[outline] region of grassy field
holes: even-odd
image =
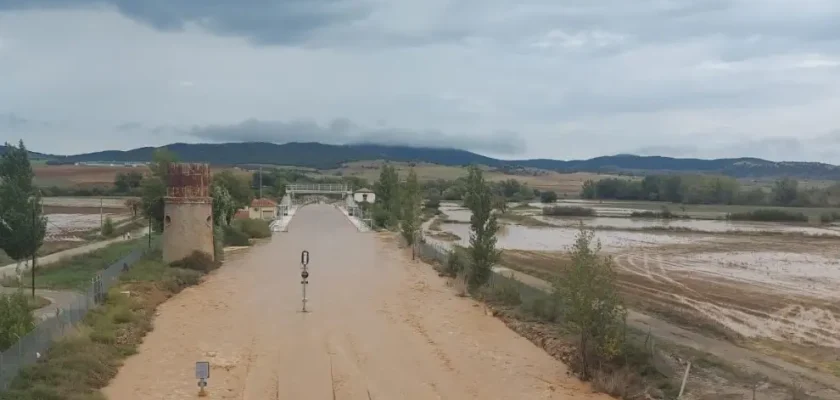
[[[66,188],[66,187],[85,188],[108,186],[112,185],[118,173],[137,172],[144,174],[149,173],[148,167],[99,166],[53,165],[39,164],[33,163],[33,169],[35,173],[35,181],[36,185],[44,187],[54,186]],[[250,173],[239,168],[231,167],[212,167],[212,172],[217,172],[230,169],[243,175],[249,175]]]
[[[137,239],[135,240],[115,243],[92,252],[64,259],[36,270],[35,279],[35,287],[44,289],[61,290],[76,290],[86,288],[92,278],[100,271],[131,252],[146,244],[145,239]],[[27,272],[22,280],[31,286],[31,274]]]

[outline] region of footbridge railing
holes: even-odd
[[[350,185],[340,184],[290,184],[286,186],[286,192],[292,194],[347,194],[352,192]]]

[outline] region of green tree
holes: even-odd
[[[31,331],[35,326],[35,319],[26,298],[21,291],[11,294],[0,294],[0,351],[4,351],[20,340],[18,339]]]
[[[493,196],[489,187],[483,177],[482,171],[475,165],[469,167],[467,181],[467,189],[464,201],[467,208],[471,210],[472,214],[470,222],[470,245],[469,252],[471,260],[471,265],[468,271],[467,280],[470,288],[474,289],[486,283],[489,279],[493,265],[499,261],[501,254],[496,248],[496,234],[498,230],[498,223],[494,212]]]
[[[580,197],[584,199],[593,199],[597,198],[596,183],[594,180],[586,180],[582,186]]]
[[[254,192],[247,177],[238,176],[232,171],[226,170],[213,175],[213,185],[222,187],[227,191],[236,205],[237,209],[249,206],[254,197]]]
[[[404,190],[402,191],[403,203],[400,226],[402,235],[405,240],[412,249],[412,260],[415,260],[415,246],[421,225],[422,211],[422,200],[420,192],[420,185],[416,174],[413,168],[410,171],[405,184]]]
[[[577,331],[580,336],[580,355],[582,363],[582,373],[584,380],[590,377],[591,367],[595,362],[608,360],[619,355],[622,350],[626,317],[626,310],[618,294],[615,269],[611,258],[600,256],[600,242],[593,244],[594,232],[586,229],[581,223],[581,229],[572,248],[570,263],[565,264],[563,278],[555,280],[555,290],[562,304],[565,318]]]
[[[168,180],[169,166],[178,161],[177,154],[165,148],[159,148],[154,151],[153,156],[153,160],[150,166],[152,173],[141,180],[142,206],[144,214],[150,221],[151,226],[154,231],[163,232],[163,223],[165,208],[164,201]]]
[[[11,258],[17,262],[19,268],[22,261],[30,258],[33,283],[32,294],[34,299],[34,280],[36,269],[37,250],[42,246],[46,232],[47,219],[43,214],[40,192],[33,186],[34,175],[27,151],[22,140],[17,148],[6,143],[6,150],[0,157],[0,248]]]
[[[790,178],[785,178],[776,181],[773,187],[772,194],[773,202],[778,205],[787,206],[792,205],[797,200],[798,192],[798,181]]]
[[[558,197],[556,192],[552,191],[545,191],[540,193],[540,201],[543,203],[553,203],[557,201]]]
[[[220,226],[230,224],[235,214],[239,208],[227,190],[223,186],[214,184],[211,188],[212,196],[212,209],[214,224]]]
[[[101,234],[106,237],[110,237],[114,234],[115,230],[115,228],[114,223],[110,216],[109,216],[105,218],[102,228]]]
[[[390,228],[396,226],[400,218],[399,212],[401,207],[400,203],[399,182],[399,177],[394,167],[386,164],[381,168],[379,181],[375,185],[376,202],[381,210],[378,214],[383,215],[387,215],[385,225]]]

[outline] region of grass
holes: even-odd
[[[130,253],[134,250],[142,247],[146,242],[145,238],[115,243],[88,253],[62,259],[54,263],[41,267],[37,267],[35,273],[35,287],[44,289],[61,290],[77,290],[86,288],[90,281],[97,273]],[[27,285],[31,280],[31,272],[25,272],[23,280]]]
[[[170,267],[160,261],[160,252],[155,252],[146,256],[121,278],[122,283],[110,291],[105,304],[89,312],[76,332],[56,342],[40,362],[23,370],[13,381],[8,391],[0,393],[0,400],[105,400],[104,395],[98,390],[105,387],[116,375],[125,358],[135,353],[144,336],[153,329],[152,320],[156,307],[161,303],[187,286],[198,283],[202,274],[196,271],[186,271],[185,273],[195,279],[183,280],[185,271]],[[121,294],[127,289],[132,295]]]
[[[752,211],[733,213],[727,214],[727,219],[735,221],[752,221],[775,222],[809,222],[809,217],[803,213],[798,211],[773,209],[757,209]]]
[[[519,214],[511,212],[508,212],[497,215],[499,219],[515,223],[516,224],[524,226],[547,227],[553,226],[553,225],[537,219],[529,215]]]

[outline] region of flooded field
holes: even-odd
[[[99,228],[101,222],[99,214],[47,214],[47,229],[45,241],[84,241],[77,235],[83,232]],[[114,215],[106,214],[102,217],[111,217],[114,222],[119,222],[128,218],[126,215]]]
[[[774,223],[746,222],[715,220],[684,220],[646,219],[639,219],[608,217],[580,218],[564,217],[552,217],[535,215],[534,218],[553,225],[564,227],[573,227],[583,223],[587,226],[596,229],[600,228],[613,229],[645,229],[656,228],[682,230],[689,230],[712,233],[721,232],[741,232],[750,233],[763,232],[794,233],[817,236],[821,235],[834,236],[840,236],[840,228],[834,227],[822,227]]]
[[[100,205],[105,208],[125,208],[125,202],[127,198],[123,197],[106,197],[102,198],[96,197],[45,197],[41,200],[44,206],[59,207],[70,207],[89,208],[100,207]]]
[[[797,359],[801,364],[823,370],[840,359],[840,288],[840,247],[837,242],[840,232],[837,228],[771,223],[758,223],[705,220],[676,220],[670,221],[605,217],[583,218],[560,218],[535,215],[536,219],[553,224],[557,227],[540,227],[504,224],[497,237],[499,248],[505,249],[504,265],[545,279],[555,277],[568,259],[565,252],[574,242],[580,222],[595,229],[604,253],[613,256],[619,275],[619,285],[623,296],[632,309],[660,317],[676,325],[717,337],[722,337],[773,355]],[[443,223],[440,230],[460,236],[456,244],[468,246],[470,225],[462,223]],[[469,221],[469,210],[452,207],[445,211],[451,221]],[[759,232],[798,233],[802,236],[764,235]],[[642,231],[646,228],[669,228],[692,231]],[[436,241],[443,246],[451,245],[441,241]]]
[[[534,250],[545,251],[561,251],[566,250],[574,243],[578,228],[553,228],[531,227],[516,225],[504,225],[497,236],[497,247],[504,249]],[[661,245],[695,243],[699,241],[716,240],[713,236],[702,237],[626,231],[604,231],[597,234],[604,251],[614,251],[627,248],[656,246]],[[447,223],[441,225],[441,230],[455,234],[461,238],[459,244],[465,246],[469,245],[469,232],[470,228],[468,224]]]

